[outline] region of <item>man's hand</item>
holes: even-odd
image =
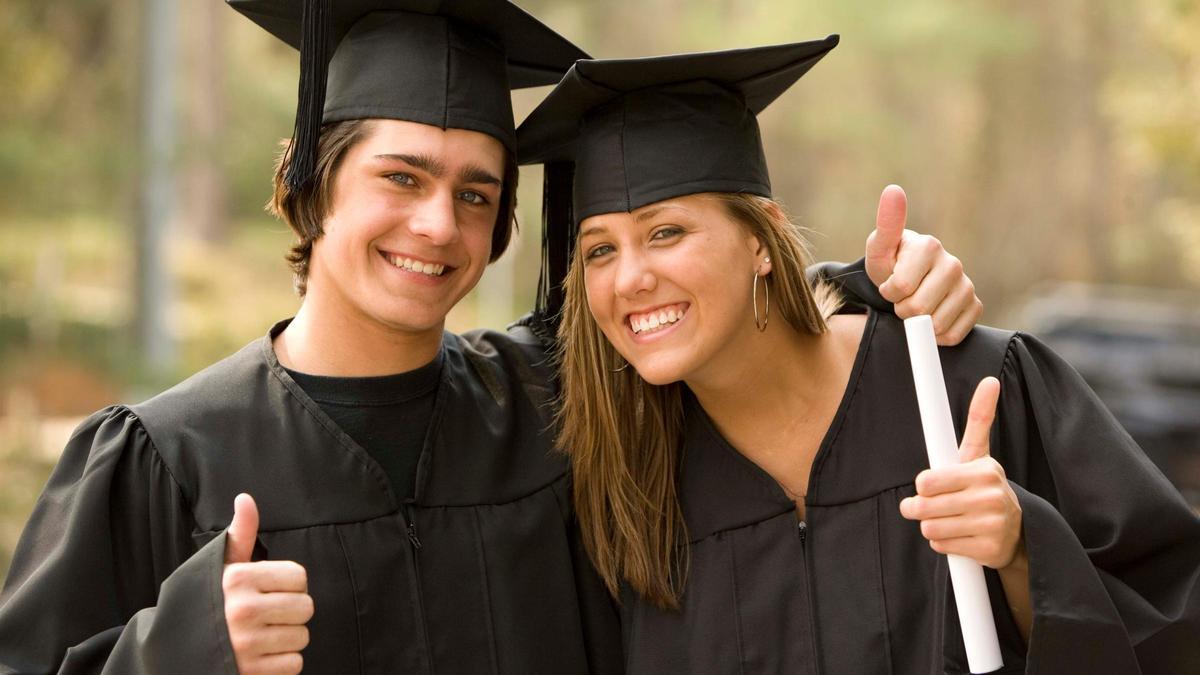
[[[893,303],[896,315],[902,319],[923,314],[931,315],[938,345],[957,345],[976,324],[983,311],[982,303],[975,294],[974,285],[964,273],[962,263],[946,251],[938,239],[906,229],[907,196],[899,186],[889,185],[883,190],[878,207],[876,229],[867,239],[865,259],[867,273],[885,299]]]
[[[1017,497],[1008,482],[1003,467],[990,456],[989,436],[999,396],[999,381],[991,376],[980,382],[970,405],[967,424],[960,449],[960,464],[922,471],[915,480],[917,495],[900,501],[900,510],[903,517],[920,521],[922,533],[936,552],[961,555],[1000,571],[1015,562],[1023,564],[1022,512]]]
[[[313,599],[307,594],[307,578],[305,568],[292,561],[271,561],[251,562],[259,524],[257,507],[251,495],[239,494],[235,500],[233,521],[228,529],[222,585],[224,593],[225,616],[239,672],[243,675],[299,673],[303,664],[300,652],[308,644],[309,636],[306,624],[314,614]]]

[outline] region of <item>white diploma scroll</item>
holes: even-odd
[[[959,463],[958,447],[931,318],[926,314],[904,320],[906,336],[921,419],[930,466],[934,469]],[[980,564],[964,556],[948,555],[948,564],[969,666],[971,673],[987,673],[999,669],[1003,664],[983,570]]]

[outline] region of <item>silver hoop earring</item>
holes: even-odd
[[[752,304],[754,312],[754,318],[756,327],[759,332],[765,331],[769,317],[769,285],[764,277],[760,276],[756,270],[752,287]],[[765,306],[762,318],[760,320],[757,303],[757,289],[760,278],[762,279],[765,293]]]
[[[628,361],[625,361],[623,357],[618,354],[618,358],[626,362],[618,368],[614,369],[613,368],[610,372],[614,373],[618,373],[624,371],[629,365]]]

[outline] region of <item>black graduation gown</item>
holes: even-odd
[[[846,393],[814,462],[806,504],[806,528],[799,527],[793,503],[769,475],[726,443],[694,399],[689,402],[679,493],[689,534],[691,558],[681,612],[661,611],[625,591],[622,618],[629,673],[959,673],[968,671],[944,558],[931,551],[917,524],[900,517],[899,500],[914,494],[914,476],[928,466],[902,324],[892,316],[870,315]],[[976,384],[987,374],[1000,377],[1001,397],[990,452],[1004,467],[1022,506],[1034,614],[1032,633],[1027,652],[1008,612],[995,571],[986,571],[1007,673],[1200,673],[1200,520],[1115,421],[1071,367],[1028,335],[978,328],[959,346],[940,350],[959,438]]]
[[[509,333],[481,332],[443,337],[444,365],[412,501],[400,503],[380,466],[332,422],[279,366],[268,336],[146,403],[97,412],[74,433],[21,539],[0,604],[0,672],[236,673],[223,612],[221,581],[225,534],[236,493],[249,492],[258,503],[261,518],[258,553],[272,559],[297,561],[306,567],[315,608],[304,656],[306,673],[604,673],[620,667],[619,635],[613,608],[581,550],[573,523],[566,460],[553,450],[549,407],[554,380],[541,343],[524,327]]]

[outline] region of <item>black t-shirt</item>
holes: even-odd
[[[441,352],[434,361],[413,371],[393,375],[364,377],[336,377],[312,375],[286,369],[293,379],[345,433],[372,455],[385,471],[398,498],[405,499],[413,496],[417,466],[432,415],[437,387],[442,368]]]

